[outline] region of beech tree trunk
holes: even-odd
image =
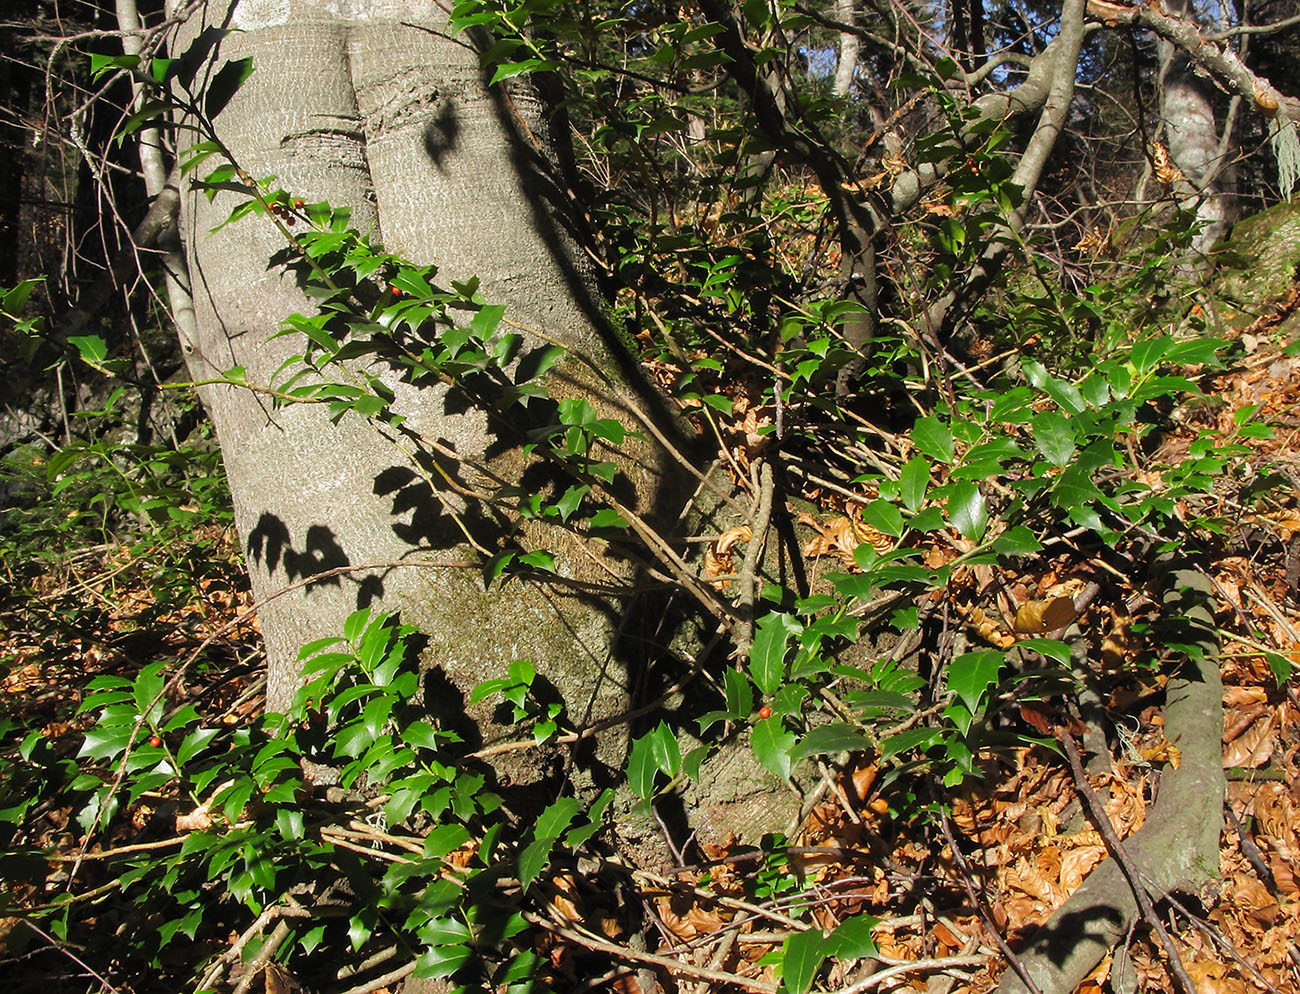
[[[834,95],[840,97],[848,96],[851,91],[858,61],[860,44],[858,36],[851,32],[842,32],[839,37],[839,51],[833,89]],[[855,26],[857,14],[857,0],[836,0],[835,16],[842,23]]]
[[[1194,210],[1201,227],[1194,238],[1193,248],[1203,256],[1226,232],[1234,213],[1228,173],[1222,168],[1219,132],[1212,97],[1212,84],[1207,77],[1197,74],[1190,55],[1162,37],[1158,42],[1162,84],[1161,95],[1161,115],[1165,139],[1171,159],[1195,190],[1187,199],[1187,206]],[[1191,0],[1167,0],[1165,7],[1175,16],[1192,16]]]
[[[413,261],[439,265],[439,283],[479,276],[485,300],[508,304],[507,316],[594,358],[619,386],[629,386],[599,330],[591,278],[547,202],[547,123],[531,90],[488,93],[473,48],[403,0],[219,0],[201,8],[184,28],[178,52],[203,29],[228,29],[210,60],[213,72],[228,60],[251,57],[255,71],[217,118],[216,129],[242,168],[306,200],[351,206],[353,226]],[[301,587],[265,603],[259,614],[269,659],[268,709],[284,709],[296,689],[297,652],[309,640],[340,635],[346,615],[365,604],[395,612],[428,636],[427,661],[444,671],[453,688],[429,698],[432,709],[464,717],[463,691],[528,658],[557,688],[577,722],[619,710],[626,696],[626,675],[615,644],[626,606],[606,590],[627,584],[629,565],[588,549],[561,531],[514,521],[508,512],[469,505],[452,490],[429,486],[397,439],[350,413],[334,425],[322,405],[273,406],[265,396],[220,384],[201,391],[218,433],[253,586],[259,600],[322,570],[384,562]],[[268,384],[281,364],[303,346],[295,337],[272,339],[287,314],[313,312],[291,275],[269,261],[286,245],[268,218],[249,217],[212,232],[243,197],[184,195],[183,222],[199,329],[196,341],[185,343],[192,373],[200,379],[241,364],[250,383]],[[486,415],[441,387],[416,389],[387,373],[408,427],[517,481],[523,464],[517,449],[501,443]],[[554,553],[561,578],[586,585],[512,583],[488,593],[456,517],[488,547],[516,528]],[[592,397],[599,411],[637,428],[620,391],[574,361],[561,364],[551,392]],[[631,442],[622,464],[628,504],[645,511],[663,498],[664,467],[649,446]],[[442,455],[425,455],[474,484],[473,471]]]

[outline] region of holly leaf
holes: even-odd
[[[899,479],[899,493],[904,506],[913,513],[919,510],[924,500],[931,477],[931,463],[920,455],[909,460],[902,468]]]
[[[821,930],[816,928],[789,934],[784,940],[782,961],[783,989],[791,994],[805,994],[811,987],[826,957],[825,937]]]
[[[979,541],[988,526],[988,512],[984,498],[975,484],[970,482],[962,482],[952,486],[948,500],[948,512],[952,524],[962,536],[973,541]]]
[[[946,464],[951,463],[954,455],[954,443],[953,438],[947,427],[935,416],[928,416],[918,420],[912,428],[911,438],[916,448],[926,455]]]
[[[785,729],[780,717],[774,715],[754,723],[751,735],[751,746],[757,759],[763,767],[783,780],[788,780],[793,763],[792,752],[797,737]]]
[[[810,731],[792,752],[791,757],[793,763],[813,755],[860,751],[872,748],[872,743],[861,731],[849,724],[840,722],[820,726]]]
[[[802,631],[802,626],[789,615],[771,611],[759,621],[749,658],[749,669],[755,683],[763,694],[769,696],[776,692],[785,677],[785,656],[789,639]]]
[[[983,650],[963,654],[954,659],[948,668],[947,681],[948,689],[954,692],[965,702],[972,713],[978,710],[989,688],[997,679],[998,673],[1004,661],[1003,653],[995,650]]]
[[[1033,429],[1035,445],[1042,454],[1056,467],[1063,467],[1068,464],[1075,451],[1075,437],[1073,425],[1068,418],[1055,411],[1047,411],[1036,416],[1033,421]]]

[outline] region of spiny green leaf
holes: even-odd
[[[948,689],[954,692],[965,702],[972,713],[979,710],[989,687],[995,683],[1004,659],[1002,652],[994,650],[982,650],[962,654],[953,660],[948,669],[947,678]]]
[[[759,620],[749,658],[749,669],[756,685],[765,696],[774,694],[785,677],[785,656],[789,639],[803,630],[802,626],[789,615],[771,612]]]
[[[952,486],[948,499],[948,513],[952,524],[962,536],[973,541],[980,541],[988,525],[988,513],[984,497],[974,483],[962,482]]]
[[[1075,451],[1075,435],[1073,425],[1069,419],[1055,411],[1046,411],[1036,416],[1033,421],[1034,442],[1037,448],[1054,466],[1063,467],[1068,464]]]
[[[904,465],[900,473],[899,482],[899,495],[905,507],[914,514],[922,506],[931,476],[931,463],[922,456],[915,456]]]
[[[945,464],[951,463],[954,455],[954,443],[953,438],[947,427],[935,416],[928,416],[918,420],[913,427],[910,436],[917,449],[923,453]]]
[[[751,746],[756,757],[763,767],[783,780],[788,779],[793,764],[792,753],[796,739],[795,735],[785,729],[780,717],[776,715],[755,722],[751,735]]]

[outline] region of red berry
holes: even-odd
[[[297,209],[301,209],[304,205],[304,201],[301,199],[295,199],[293,202],[294,207]]]
[[[155,735],[149,739],[149,745],[156,748],[161,746],[162,742],[161,738]]]
[[[759,708],[758,713],[760,719],[766,719],[770,717],[772,712],[770,707],[766,705]]]
[[[398,296],[401,294],[401,290],[395,285],[390,285],[390,291],[394,296]]]
[[[285,220],[286,220],[287,225],[292,226],[296,224],[296,218],[292,216],[287,216]]]

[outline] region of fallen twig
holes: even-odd
[[[1027,971],[1017,955],[1012,951],[989,912],[986,902],[980,898],[974,887],[972,873],[964,855],[960,851],[950,825],[945,808],[940,805],[940,826],[962,877],[962,881],[970,901],[993,940],[1010,966],[1022,980],[1030,994],[1041,994],[1040,990]]]
[[[778,986],[770,981],[747,977],[701,966],[669,957],[635,950],[589,936],[574,929],[560,926],[532,913],[525,913],[524,917],[530,922],[566,939],[593,950],[606,953],[630,961],[647,963],[661,967],[671,972],[725,984],[733,984],[768,994],[776,994]]]
[[[983,966],[988,960],[983,956],[952,956],[910,961],[891,966],[872,974],[849,987],[840,990],[835,994],[861,994],[893,978],[915,972],[938,972],[965,967]]]
[[[1082,797],[1111,857],[1116,860],[1136,899],[1143,918],[1158,936],[1168,958],[1171,971],[1186,994],[1195,994],[1196,988],[1186,971],[1174,941],[1157,914],[1142,881],[1140,873],[1113,827],[1101,801],[1088,783],[1073,736],[1067,730],[1062,733],[1061,741],[1075,781],[1076,787]]]

